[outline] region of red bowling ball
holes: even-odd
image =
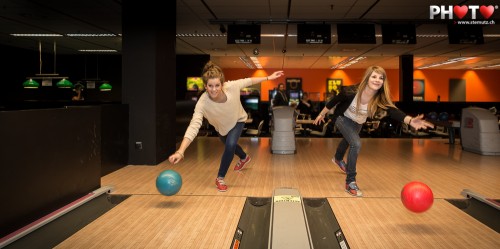
[[[413,181],[406,184],[403,188],[401,192],[401,200],[404,206],[409,210],[416,213],[421,213],[426,211],[432,206],[433,202],[433,193],[431,189],[425,184],[421,182]]]

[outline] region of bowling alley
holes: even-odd
[[[0,158],[2,197],[0,208],[0,249],[44,248],[157,248],[257,249],[500,248],[500,5],[499,1],[321,0],[277,0],[233,1],[209,0],[142,1],[134,0],[6,0],[0,2]]]

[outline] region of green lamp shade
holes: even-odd
[[[68,80],[67,79],[63,79],[61,80],[55,85],[59,88],[73,88],[73,84]]]
[[[108,83],[104,82],[106,83],[104,83],[99,87],[100,91],[110,91],[112,90],[112,86]]]
[[[32,79],[28,79],[30,80],[26,80],[23,84],[23,87],[29,89],[35,89],[39,88],[39,83]]]

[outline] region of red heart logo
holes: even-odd
[[[468,11],[468,7],[464,5],[460,7],[461,6],[455,5],[457,6],[454,6],[453,10],[456,16],[460,19],[461,19],[466,15]]]
[[[492,5],[486,6],[484,6],[484,5],[480,7],[480,12],[485,19],[488,19],[492,15],[494,11],[494,7]]]

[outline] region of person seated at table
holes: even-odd
[[[307,92],[304,92],[301,100],[300,100],[297,108],[300,114],[309,115],[311,115],[312,109],[312,101],[309,99],[308,94]]]
[[[72,98],[72,101],[82,101],[84,100],[83,93],[83,88],[84,88],[83,84],[79,83],[76,83],[74,89],[75,94]]]

